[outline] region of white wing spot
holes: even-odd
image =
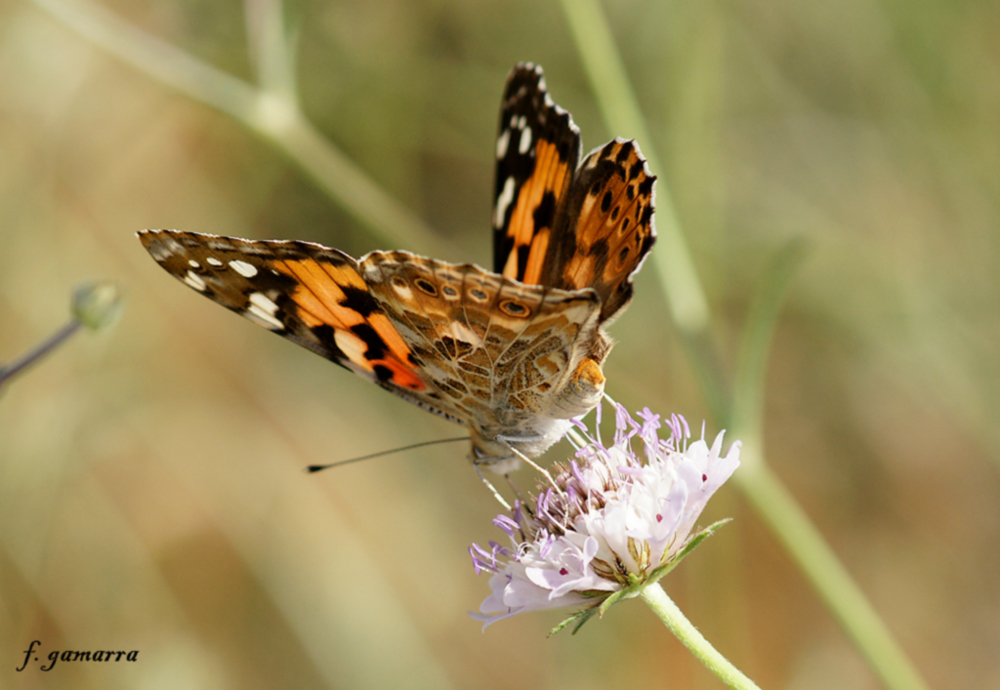
[[[480,348],[484,346],[482,340],[469,326],[457,320],[452,322],[447,330],[457,340],[468,344],[475,348]]]
[[[505,129],[501,135],[497,140],[497,146],[496,155],[497,159],[501,159],[505,157],[507,150],[511,130]]]
[[[249,299],[250,305],[245,313],[247,317],[268,329],[273,330],[283,330],[285,326],[275,315],[278,309],[277,304],[261,292],[254,292],[249,295]]]
[[[190,267],[195,268],[193,269],[198,269],[201,267],[199,263],[195,260],[193,259],[189,259],[188,263]]]
[[[524,128],[521,134],[518,150],[522,155],[528,152],[531,145],[532,137],[532,130],[529,128]]]
[[[219,267],[223,266],[223,263],[217,259],[213,257],[208,257],[206,260],[208,264],[214,267]]]
[[[513,199],[514,191],[514,177],[508,177],[505,182],[503,189],[496,202],[494,222],[494,226],[498,228],[502,226],[504,218],[506,214],[507,208]]]
[[[239,260],[233,260],[229,262],[229,266],[235,271],[246,278],[251,278],[257,275],[258,271],[256,267],[246,262]]]
[[[334,339],[337,346],[347,357],[351,362],[364,366],[367,362],[365,355],[367,350],[367,346],[362,339],[350,331],[337,329],[334,333]],[[371,367],[364,367],[370,371]]]
[[[412,298],[412,291],[410,287],[404,284],[391,283],[394,290],[401,299],[405,301],[410,301]]]
[[[205,291],[207,286],[205,282],[201,277],[189,270],[188,270],[182,281],[199,292]]]
[[[519,129],[524,129],[526,125],[526,117],[522,115],[518,118],[517,127]]]

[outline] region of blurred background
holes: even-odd
[[[133,233],[161,227],[260,238],[296,238],[322,242],[356,255],[384,246],[277,150],[233,120],[107,55],[27,0],[0,4],[0,360],[12,360],[65,322],[72,288],[87,278],[117,279],[128,295],[116,328],[78,337],[0,392],[0,685],[22,688],[479,688],[721,687],[639,602],[625,603],[574,636],[545,637],[564,612],[532,613],[481,630],[467,615],[488,593],[487,578],[475,576],[465,548],[503,536],[489,523],[498,510],[455,443],[307,476],[301,468],[457,434],[461,431],[230,313],[179,284],[150,260]],[[769,460],[839,555],[931,687],[1000,688],[1000,53],[997,3],[786,0],[768,3],[605,0],[604,6],[655,141],[640,144],[660,153],[662,190],[669,186],[712,306],[715,355],[729,377],[749,302],[775,252],[795,237],[808,245],[777,327],[766,380],[766,451]],[[542,2],[298,0],[285,9],[299,33],[297,73],[305,110],[321,131],[389,194],[433,226],[455,260],[489,265],[493,141],[504,78],[517,60],[541,63],[553,98],[573,114],[588,150],[625,133],[605,128],[559,4]],[[761,520],[733,487],[724,487],[702,519],[736,518],[662,582],[695,625],[764,689],[878,688],[877,679]],[[619,341],[607,365],[608,393],[629,407],[685,414],[695,428],[710,412],[648,264],[631,308],[610,330]],[[242,3],[201,0],[102,0],[102,7],[237,78],[253,79]],[[16,674],[32,639],[50,650],[138,649],[138,663],[33,665]],[[570,451],[559,444],[546,461]]]

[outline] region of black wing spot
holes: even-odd
[[[602,213],[606,213],[609,211],[613,198],[611,190],[607,190],[604,195],[602,199],[601,205],[601,209]]]
[[[365,358],[370,361],[383,359],[387,349],[387,345],[381,337],[369,323],[359,323],[349,329],[362,340],[366,346]]]
[[[345,299],[340,302],[340,305],[348,308],[356,312],[366,319],[374,312],[379,312],[378,304],[367,290],[349,285],[338,285],[345,295]]]
[[[551,228],[554,220],[556,208],[556,200],[555,195],[552,190],[547,190],[543,195],[539,204],[533,214],[534,225],[536,230],[545,227]]]
[[[431,282],[424,278],[418,277],[413,282],[420,291],[430,296],[437,297],[437,287]]]
[[[531,247],[530,243],[518,246],[517,251],[517,261],[518,269],[517,276],[522,278],[525,274]]]
[[[499,304],[499,309],[509,316],[520,318],[524,317],[530,314],[530,310],[524,305],[513,300],[505,300]]]
[[[653,213],[653,208],[651,205],[647,205],[644,209],[640,221],[639,221],[641,225],[648,225],[651,221]]]
[[[393,371],[389,368],[380,364],[376,364],[373,368],[373,372],[377,380],[382,383],[387,383],[392,381],[393,377]]]

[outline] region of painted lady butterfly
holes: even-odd
[[[138,236],[153,258],[172,275],[214,301],[366,378],[409,401],[470,428],[473,462],[504,474],[518,465],[512,449],[536,458],[568,431],[572,418],[592,410],[602,398],[604,379],[601,368],[613,344],[603,328],[622,312],[632,296],[632,280],[654,243],[653,206],[654,180],[635,142],[616,139],[589,154],[578,168],[582,139],[569,114],[549,98],[540,67],[521,63],[509,75],[503,98],[496,149],[497,169],[494,210],[494,271],[426,258],[403,251],[374,251],[357,260],[335,249],[304,241],[259,241],[167,230],[142,231]]]

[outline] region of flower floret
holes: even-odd
[[[557,466],[553,477],[528,505],[517,502],[511,515],[500,515],[493,521],[511,540],[511,549],[492,542],[489,550],[474,544],[470,550],[476,572],[490,571],[491,595],[484,600],[476,617],[487,625],[520,612],[575,605],[597,605],[613,593],[654,581],[686,554],[685,547],[706,533],[690,534],[709,498],[728,479],[739,465],[739,442],[732,443],[726,455],[722,455],[723,431],[708,445],[703,438],[692,442],[689,426],[682,416],[672,415],[666,422],[647,408],[638,413],[638,422],[621,406],[616,406],[614,443],[608,448],[584,431],[586,442],[565,466]],[[633,451],[632,441],[641,442],[642,458]]]

